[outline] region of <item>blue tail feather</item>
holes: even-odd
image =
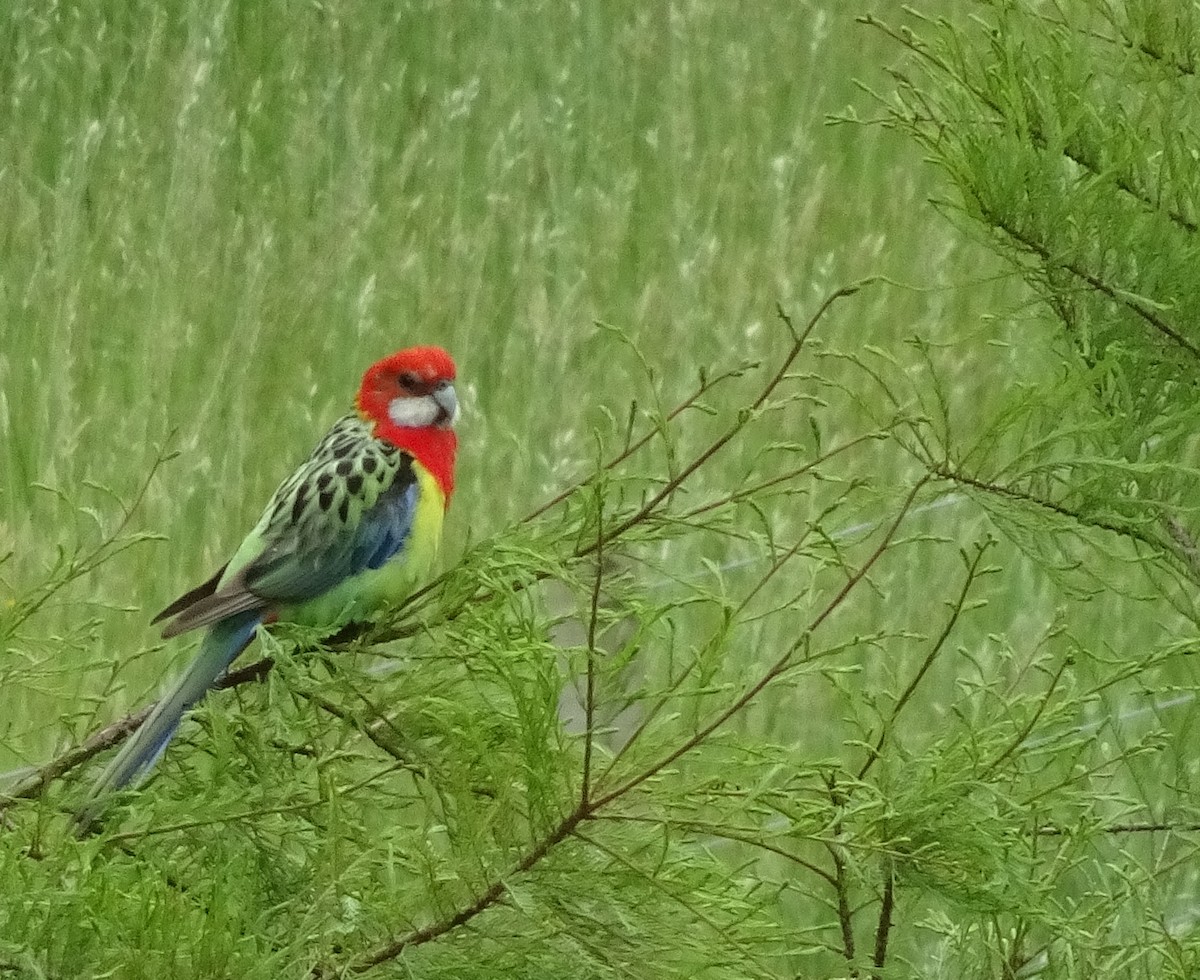
[[[212,626],[206,635],[195,658],[167,694],[163,696],[149,716],[113,759],[92,787],[76,819],[78,824],[85,829],[95,821],[112,793],[138,782],[153,768],[176,732],[185,713],[199,701],[251,640],[264,615],[258,610],[237,614]]]

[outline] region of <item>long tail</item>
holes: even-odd
[[[167,694],[162,697],[146,720],[121,749],[94,784],[76,817],[76,825],[84,832],[96,822],[112,793],[138,782],[151,770],[170,742],[187,710],[201,699],[218,678],[249,643],[263,617],[262,611],[251,611],[232,616],[214,625],[205,636],[197,656]]]

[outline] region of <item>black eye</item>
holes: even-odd
[[[417,375],[411,372],[404,372],[398,376],[398,381],[401,386],[410,389],[415,389],[420,383]]]

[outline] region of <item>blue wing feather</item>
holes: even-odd
[[[370,569],[379,569],[401,551],[411,532],[419,494],[419,485],[413,480],[403,480],[398,477],[362,515],[355,527],[336,527],[336,533],[327,535],[305,533],[302,525],[245,567],[244,588],[270,603],[294,604],[318,597],[343,581]]]

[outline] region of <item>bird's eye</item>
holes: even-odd
[[[419,379],[413,372],[405,372],[399,375],[398,380],[399,384],[403,387],[411,389],[416,388],[419,384]]]

